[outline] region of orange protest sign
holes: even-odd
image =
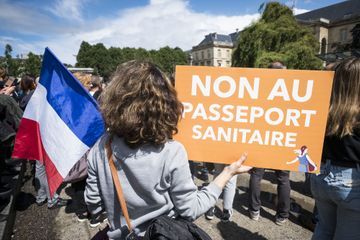
[[[230,163],[238,159],[242,152],[248,152],[247,166],[308,172],[318,172],[320,164],[327,117],[333,77],[333,71],[314,71],[271,69],[227,68],[188,66],[176,66],[176,84],[179,99],[184,105],[183,117],[179,125],[179,133],[174,137],[186,147],[190,160],[220,163]]]

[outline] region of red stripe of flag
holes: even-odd
[[[46,171],[49,188],[51,193],[55,193],[55,192],[62,182],[63,180],[62,176],[60,175],[55,166],[47,154],[43,146],[40,133],[39,123],[30,119],[22,118],[16,137],[12,158],[26,159],[33,160],[37,160],[44,164]]]

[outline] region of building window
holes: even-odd
[[[222,61],[220,60],[218,60],[217,63],[220,68],[222,65]]]
[[[230,50],[227,50],[227,57],[230,58],[231,57]]]
[[[207,61],[207,65],[206,63],[207,66],[211,66],[211,61]]]
[[[347,29],[345,28],[341,29],[340,30],[340,41],[346,41],[347,39]]]
[[[226,61],[226,65],[229,66],[230,66],[230,61]]]
[[[209,48],[207,51],[207,58],[210,59],[211,59],[211,53]]]
[[[326,44],[327,46],[326,38],[322,38],[321,43],[321,49],[320,53],[323,54],[327,53],[326,52]]]
[[[198,60],[198,52],[195,52],[195,60]]]
[[[221,57],[221,49],[218,49],[217,53],[218,51],[217,55],[220,59]]]
[[[201,58],[203,61],[204,57],[204,51],[201,51]]]

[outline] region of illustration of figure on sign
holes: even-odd
[[[286,162],[286,164],[292,164],[297,162],[298,160],[299,162],[298,171],[303,172],[312,172],[317,170],[317,167],[315,163],[313,162],[308,154],[308,150],[307,146],[304,145],[299,149],[294,150],[294,151],[297,156],[295,159],[289,162]]]

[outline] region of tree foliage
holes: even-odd
[[[24,73],[28,74],[32,76],[37,77],[40,75],[40,71],[41,67],[42,57],[39,55],[34,54],[31,52],[30,52],[27,59],[25,59],[24,64]]]
[[[11,45],[10,44],[6,44],[5,46],[5,50],[4,52],[5,58],[12,58],[12,54],[11,56],[13,50]]]
[[[42,57],[41,55],[37,55],[31,52],[30,51],[26,59],[20,59],[18,54],[16,58],[12,58],[12,53],[13,49],[12,49],[11,45],[7,44],[5,47],[4,53],[5,57],[1,59],[0,66],[6,69],[7,73],[9,76],[20,77],[25,74],[28,74],[37,77],[40,75],[40,71],[41,67]]]
[[[151,50],[149,51],[143,48],[133,48],[125,47],[123,48],[111,47],[107,50],[102,43],[92,45],[84,41],[81,44],[77,57],[77,67],[93,67],[102,77],[108,78],[119,64],[132,60],[145,60],[150,61],[156,64],[168,74],[173,74],[175,65],[183,65],[187,63],[187,55],[179,48],[164,47],[157,50]]]
[[[291,69],[317,69],[321,68],[322,61],[315,56],[319,48],[319,44],[309,29],[297,23],[290,8],[277,2],[269,2],[266,6],[261,18],[259,21],[244,29],[240,35],[240,39],[238,45],[233,54],[233,66],[250,67],[267,67],[272,61],[281,61]]]
[[[5,56],[4,61],[2,64],[5,68],[7,72],[10,76],[14,76],[16,73],[18,66],[17,62],[12,58],[12,52],[13,50],[11,45],[10,44],[6,44],[5,46],[4,55]]]

